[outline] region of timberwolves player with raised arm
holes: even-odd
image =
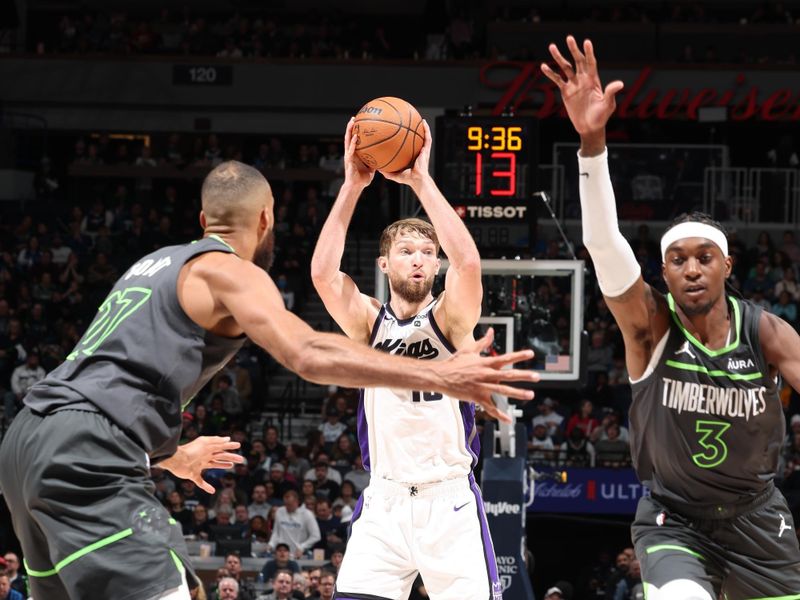
[[[630,413],[631,452],[637,473],[653,494],[640,500],[632,531],[648,600],[691,600],[800,599],[800,552],[791,513],[773,482],[786,427],[775,383],[779,372],[795,390],[800,390],[800,337],[785,321],[725,292],[732,265],[725,234],[720,224],[697,212],[677,218],[661,238],[663,273],[669,292],[666,297],[645,283],[632,250],[619,231],[605,147],[605,126],[615,108],[614,95],[623,88],[619,80],[602,87],[591,42],[585,40],[582,52],[572,35],[566,39],[574,65],[552,44],[549,49],[564,77],[542,64],[542,71],[560,88],[567,112],[582,141],[578,159],[584,242],[592,257],[600,287],[623,335],[633,397]]]
[[[439,394],[423,388],[388,385],[363,389],[359,405],[358,434],[363,461],[372,477],[354,512],[350,537],[334,594],[336,599],[405,600],[418,571],[421,575],[432,600],[497,600],[501,597],[494,554],[486,523],[481,496],[472,473],[479,450],[472,405],[460,403],[457,396]],[[421,364],[444,359],[461,347],[470,343],[481,312],[482,291],[480,257],[472,237],[428,173],[432,134],[425,123],[425,144],[412,169],[384,177],[411,186],[431,220],[405,219],[388,226],[381,235],[378,265],[388,277],[391,299],[385,304],[360,293],[352,279],[340,271],[347,230],[360,194],[374,176],[355,158],[352,120],[345,133],[345,181],[324,225],[312,259],[312,280],[328,311],[349,337],[385,352],[415,357]],[[434,299],[431,289],[440,265],[439,242],[450,261],[443,293]]]
[[[245,334],[289,368],[311,381],[353,386],[387,384],[398,387],[412,386],[473,399],[489,406],[498,381],[509,380],[502,366],[531,357],[531,353],[517,353],[501,359],[480,358],[477,353],[491,343],[490,335],[451,360],[422,367],[418,361],[374,351],[343,336],[316,332],[286,309],[277,288],[266,273],[272,251],[273,197],[266,179],[254,168],[231,160],[216,167],[203,182],[201,223],[206,236],[195,243],[164,248],[139,260],[116,283],[84,335],[65,362],[30,390],[0,449],[0,486],[9,506],[16,534],[21,540],[33,595],[37,600],[152,599],[188,600],[188,585],[195,583],[180,527],[153,495],[154,487],[147,469],[153,462],[213,493],[214,489],[201,476],[205,468],[226,468],[244,459],[233,452],[240,445],[226,438],[204,437],[179,447],[182,409],[243,344]],[[501,386],[514,397],[528,397],[531,393],[508,386]],[[535,374],[524,371],[513,377],[533,379]]]

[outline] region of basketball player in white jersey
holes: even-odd
[[[336,586],[335,599],[405,600],[418,571],[432,600],[500,600],[501,590],[480,492],[472,473],[479,450],[473,405],[427,390],[386,388],[365,388],[361,393],[358,415],[358,435],[364,464],[372,477],[353,514],[351,535]],[[409,218],[388,226],[381,235],[378,265],[388,277],[391,299],[386,304],[360,293],[352,279],[339,270],[347,232],[358,198],[373,176],[355,156],[351,120],[345,135],[345,181],[320,234],[311,264],[313,282],[328,311],[348,336],[388,352],[429,360],[442,360],[473,339],[473,332],[481,313],[482,290],[480,257],[472,237],[428,173],[431,144],[430,128],[425,124],[426,143],[412,168],[384,177],[411,186],[432,222]],[[442,294],[434,298],[430,290],[440,266],[439,243],[450,261]]]

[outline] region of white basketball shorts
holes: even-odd
[[[336,584],[335,600],[406,600],[418,571],[432,600],[503,600],[493,548],[487,524],[482,497],[472,475],[466,478],[429,484],[409,485],[374,478],[360,499],[352,516],[350,537]]]

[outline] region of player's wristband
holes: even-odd
[[[641,269],[630,246],[619,230],[614,193],[609,173],[607,148],[602,154],[592,157],[584,157],[578,154],[579,174],[579,188],[582,216],[583,242],[592,257],[600,290],[605,296],[614,297],[621,295],[635,283],[641,274]]]

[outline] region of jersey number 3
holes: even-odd
[[[80,354],[91,355],[108,336],[112,334],[121,323],[145,304],[152,294],[152,289],[137,287],[130,287],[123,290],[118,290],[109,295],[99,308],[96,317],[72,353],[67,356],[67,360],[75,360]]]
[[[696,432],[701,435],[698,443],[705,451],[692,454],[692,459],[697,466],[703,468],[713,468],[721,464],[726,460],[728,453],[728,449],[727,445],[722,438],[723,434],[730,428],[731,424],[717,421],[699,420],[696,423]]]

